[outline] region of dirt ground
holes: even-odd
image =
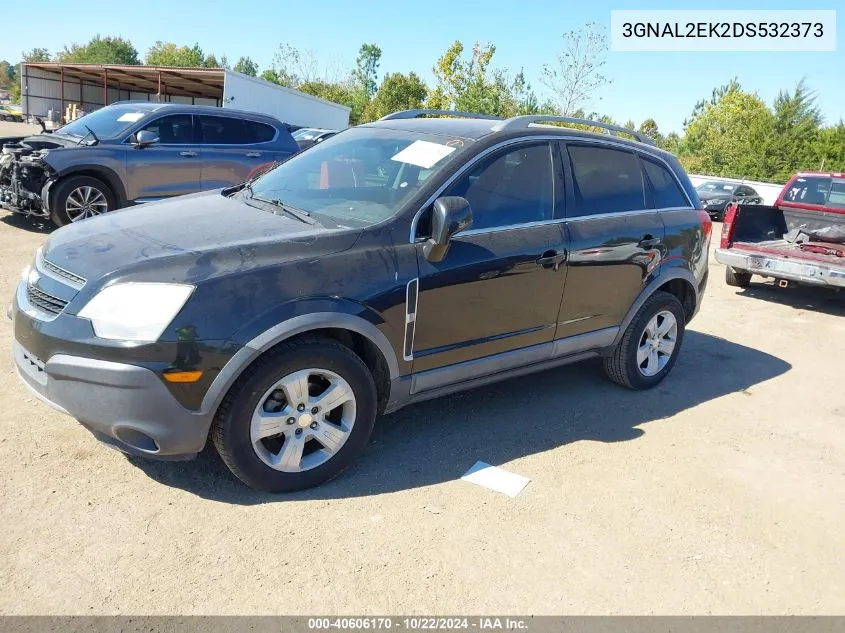
[[[845,351],[845,295],[809,290],[782,291],[763,284],[742,292],[725,286],[722,267],[712,261],[710,284],[702,310],[692,323],[679,362],[664,384],[646,394],[626,391],[605,380],[597,363],[585,363],[412,407],[382,420],[366,453],[342,477],[316,490],[278,497],[253,493],[234,480],[210,448],[192,463],[161,463],[127,458],[103,446],[75,422],[38,402],[19,384],[11,361],[11,322],[0,327],[0,611],[6,614],[483,614],[692,613],[745,614],[833,614],[845,611],[845,451],[843,378]],[[50,229],[0,212],[0,296],[10,300],[21,270]],[[531,478],[531,483],[513,500],[458,479],[478,459]]]

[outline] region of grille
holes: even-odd
[[[68,271],[50,262],[42,257],[40,262],[45,269],[53,274],[66,280],[77,286],[82,286],[86,283],[86,279]]]
[[[27,299],[29,303],[44,312],[57,315],[65,308],[68,302],[48,294],[40,290],[28,283],[26,289]]]

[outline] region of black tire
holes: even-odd
[[[50,195],[51,219],[57,226],[61,227],[71,223],[71,219],[66,210],[67,201],[72,192],[81,187],[90,187],[102,193],[105,198],[107,206],[106,212],[116,209],[116,199],[113,192],[107,184],[96,178],[88,176],[71,176],[58,182]]]
[[[255,490],[270,492],[288,492],[313,487],[332,479],[345,469],[366,446],[373,429],[377,411],[377,394],[372,375],[362,360],[349,348],[333,340],[307,337],[281,344],[257,360],[238,380],[226,396],[217,413],[211,431],[213,441],[223,461],[236,477]],[[271,468],[260,459],[251,443],[250,426],[253,413],[260,400],[275,382],[295,371],[312,367],[332,371],[346,380],[355,396],[356,410],[355,420],[346,443],[327,461],[312,469],[299,472],[284,472]]]
[[[628,326],[620,342],[609,356],[604,359],[604,371],[611,380],[622,386],[636,390],[650,389],[660,383],[671,370],[677,359],[683,343],[686,317],[684,309],[677,297],[669,293],[658,291],[653,294],[643,305]],[[670,310],[677,322],[677,334],[674,348],[665,366],[653,376],[646,376],[641,372],[637,362],[637,353],[646,325],[657,313]]]
[[[745,272],[739,272],[730,267],[726,267],[725,272],[725,276],[726,284],[733,287],[748,288],[750,285],[752,274]]]

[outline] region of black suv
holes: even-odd
[[[680,351],[686,325],[698,310],[706,283],[710,221],[677,159],[645,141],[624,139],[616,132],[634,133],[598,123],[543,116],[524,116],[503,120],[455,112],[408,111],[342,132],[248,183],[112,213],[65,227],[52,235],[23,274],[10,315],[14,318],[14,352],[21,379],[42,399],[79,420],[100,439],[129,453],[168,459],[190,458],[203,448],[209,433],[223,459],[236,476],[257,490],[286,491],[317,485],[340,472],[365,447],[378,415],[418,401],[599,355],[611,380],[633,389],[651,388],[668,375]],[[562,127],[574,123],[605,127],[612,134],[599,134]]]

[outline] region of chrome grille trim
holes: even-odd
[[[27,300],[32,306],[41,311],[53,315],[57,315],[61,313],[69,302],[46,293],[27,282],[26,287],[26,292]]]
[[[40,248],[36,255],[35,267],[40,272],[79,291],[86,283],[86,279],[67,270],[47,260],[43,256]]]

